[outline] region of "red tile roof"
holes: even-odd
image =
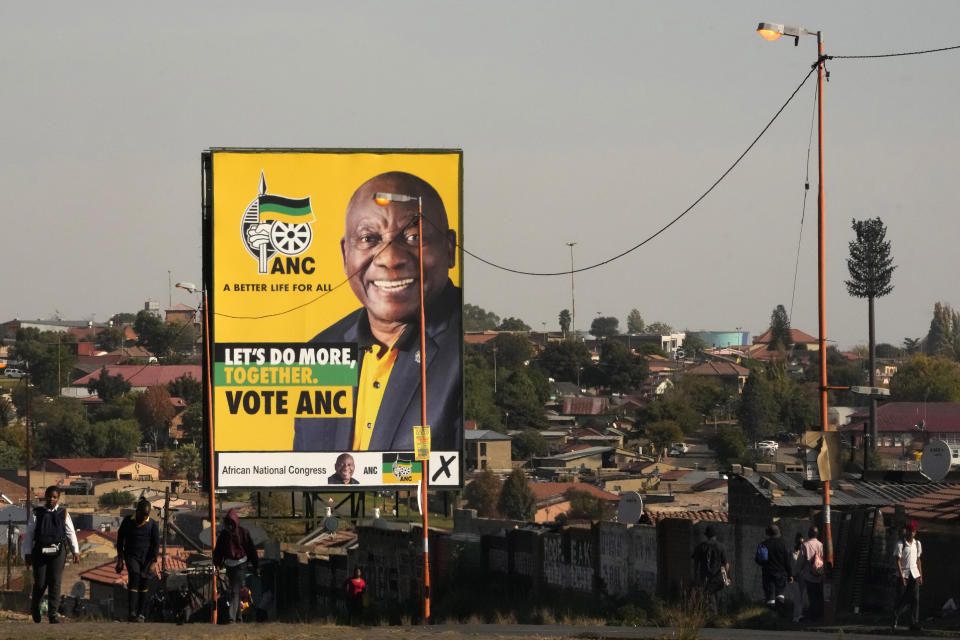
[[[645,509],[640,521],[641,524],[656,524],[660,521],[673,518],[691,520],[695,522],[705,521],[724,522],[728,522],[728,513],[716,511],[651,511]]]
[[[702,364],[698,365],[686,370],[687,375],[698,375],[728,377],[738,376],[750,376],[749,369],[727,362],[719,362],[709,361]]]
[[[120,574],[115,573],[115,562],[112,561],[80,573],[81,579],[108,585],[127,583],[126,565]],[[181,547],[174,547],[167,545],[166,565],[168,570],[186,569],[187,552]],[[159,558],[155,565],[156,576],[160,578],[161,562]]]
[[[105,472],[114,472],[126,466],[137,464],[136,461],[125,458],[51,458],[46,461],[47,470],[52,465],[59,467],[69,474],[74,475],[95,474]],[[158,470],[155,466],[140,462],[139,464]]]
[[[960,523],[960,486],[953,486],[919,496],[908,499],[902,503],[908,518],[914,518],[920,520],[933,520],[945,523]],[[893,506],[880,509],[886,514],[892,514],[894,510]]]
[[[900,432],[914,430],[917,424],[923,419],[924,430],[930,433],[960,433],[960,403],[938,402],[889,402],[880,404],[877,409],[877,426],[879,432]],[[852,430],[862,430],[863,424],[869,415],[864,411],[853,415],[849,424],[839,428],[843,431]]]
[[[183,376],[188,376],[198,381],[202,380],[200,365],[158,365],[154,364],[145,366],[141,365],[114,365],[106,367],[108,375],[114,376],[119,375],[125,379],[134,387],[147,387],[165,385]],[[98,370],[73,382],[72,386],[86,387],[89,381],[100,377],[102,371]]]
[[[609,407],[609,398],[603,397],[564,397],[562,400],[562,408],[561,413],[565,415],[597,415],[602,413]]]
[[[20,500],[26,500],[27,494],[25,480],[23,485],[19,484],[3,478],[0,478],[0,492],[12,500],[15,504]]]
[[[572,490],[586,493],[597,498],[601,498],[612,501],[619,501],[619,496],[589,484],[583,483],[565,483],[549,482],[545,483],[533,482],[528,482],[528,485],[531,489],[539,502],[566,495],[568,491]]]
[[[794,344],[818,344],[818,339],[798,329],[790,329],[791,342]],[[753,339],[753,344],[770,344],[772,341],[772,328]]]
[[[497,337],[498,333],[495,332],[491,333],[464,333],[464,342],[472,344],[484,344]]]
[[[660,473],[660,480],[663,482],[675,482],[679,480],[685,476],[690,473],[690,470],[684,469],[677,469],[673,470],[670,470]]]

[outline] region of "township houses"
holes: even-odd
[[[951,449],[954,466],[960,464],[960,403],[940,402],[887,402],[878,404],[877,415],[878,447],[889,449],[920,449],[931,439],[942,439]],[[847,425],[841,426],[839,430],[850,438],[855,448],[861,447],[865,425],[869,423],[869,410],[861,410],[853,415]]]
[[[468,469],[491,470],[508,470],[512,468],[511,443],[511,437],[491,430],[477,430],[475,421],[467,421],[473,423],[473,428],[465,430],[465,461]]]
[[[97,479],[155,481],[159,479],[159,468],[143,462],[139,462],[125,458],[49,458],[36,468],[48,472],[61,473],[65,476],[76,476]]]
[[[113,365],[105,367],[107,375],[123,377],[131,386],[131,391],[145,391],[148,387],[166,385],[183,376],[191,377],[199,382],[202,378],[201,365],[167,365],[152,364],[148,365]],[[99,369],[74,381],[71,386],[72,388],[86,390],[88,383],[99,378],[103,369]]]
[[[750,373],[749,369],[733,363],[719,360],[709,360],[701,364],[692,367],[686,370],[685,375],[700,376],[717,381],[724,389],[741,393]]]
[[[572,483],[562,482],[528,482],[528,486],[536,497],[536,510],[534,522],[539,523],[553,523],[558,516],[568,514],[571,510],[571,493],[581,493],[605,501],[614,509],[621,497],[590,484],[576,482]]]

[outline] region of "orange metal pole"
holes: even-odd
[[[423,253],[423,219],[422,196],[418,200],[419,278],[420,308],[420,352],[421,386],[421,425],[423,429],[427,427],[426,357],[424,278]],[[429,623],[430,615],[430,582],[429,559],[428,502],[428,477],[429,461],[425,459],[422,463],[421,492],[422,499],[421,506],[423,535],[424,571],[424,585],[423,608],[424,624]]]
[[[203,315],[204,325],[203,336],[205,347],[207,383],[207,434],[209,445],[208,471],[209,493],[209,513],[211,525],[211,559],[213,563],[213,553],[216,542],[215,475],[213,428],[212,375],[212,342],[210,338],[210,331],[209,308],[206,291],[203,295]],[[212,564],[214,571],[212,575],[212,612],[211,623],[217,625],[217,603],[218,599],[217,586],[217,574],[216,567]]]
[[[818,291],[820,369],[820,397],[821,429],[824,433],[829,430],[828,415],[828,388],[826,341],[825,280],[826,263],[825,254],[825,212],[823,140],[823,87],[824,65],[822,32],[817,31],[818,51],[818,66],[817,85],[818,107]],[[834,547],[832,538],[830,480],[823,481],[824,530],[826,553],[826,576],[824,592],[824,604],[825,622],[832,624],[835,619],[835,610],[833,594]]]

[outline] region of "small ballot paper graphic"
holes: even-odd
[[[430,426],[413,426],[414,434],[415,459],[419,461],[424,461],[429,460],[431,447]]]

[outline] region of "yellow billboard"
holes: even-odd
[[[462,315],[460,231],[462,224],[462,152],[458,150],[329,150],[215,149],[204,154],[204,274],[210,317],[213,450],[217,458],[217,481],[220,486],[312,486],[342,471],[346,484],[380,485],[397,480],[393,473],[383,477],[384,454],[404,454],[415,450],[414,427],[430,424],[431,454],[445,454],[444,474],[433,483],[459,485],[459,474],[448,458],[462,450]],[[426,422],[421,413],[420,289],[425,301]],[[345,452],[384,452],[378,456],[363,456],[364,466]],[[311,451],[309,473],[295,473]]]

